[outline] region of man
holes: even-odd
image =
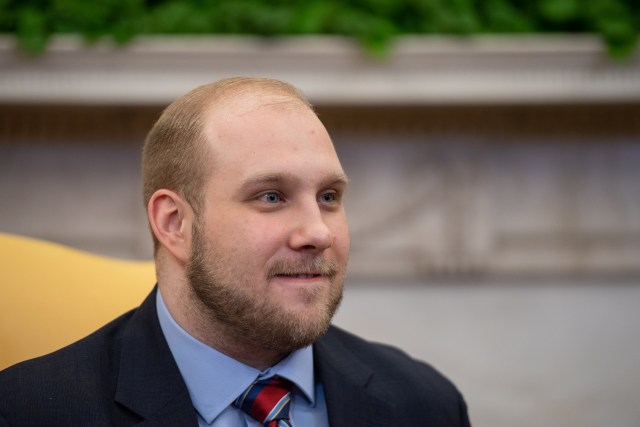
[[[147,135],[143,156],[144,198],[153,235],[158,286],[143,304],[83,340],[50,355],[17,365],[0,373],[0,425],[100,426],[104,425],[229,426],[469,426],[465,403],[454,386],[429,366],[413,360],[396,349],[367,342],[329,325],[341,299],[349,248],[349,237],[342,200],[348,183],[327,132],[302,94],[288,84],[270,79],[234,78],[199,87],[172,103]]]

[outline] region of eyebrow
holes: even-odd
[[[302,180],[293,174],[283,173],[269,173],[265,174],[260,174],[250,178],[242,184],[242,189],[245,190],[255,186],[270,183],[275,184],[285,182],[298,182]],[[344,185],[348,184],[349,180],[346,174],[342,172],[331,175],[322,181],[322,186],[333,185]]]

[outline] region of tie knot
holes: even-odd
[[[236,400],[234,404],[253,418],[267,426],[272,427],[289,427],[289,412],[291,383],[283,378],[277,377],[273,377],[268,379],[256,381],[241,395]]]

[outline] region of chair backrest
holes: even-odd
[[[139,305],[155,283],[155,270],[152,262],[141,262],[113,259],[94,255],[52,243],[29,238],[0,233],[0,370],[20,361],[48,353],[82,338],[119,315]]]

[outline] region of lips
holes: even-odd
[[[313,278],[318,277],[321,275],[319,274],[280,274],[279,277],[293,278],[296,279],[309,279]]]
[[[325,258],[314,258],[289,261],[277,261],[271,266],[267,275],[269,280],[276,277],[296,279],[311,279],[321,277],[332,277],[336,275],[339,270],[335,261]]]

